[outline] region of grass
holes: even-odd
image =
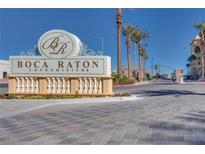
[[[22,96],[11,94],[7,95],[0,95],[0,99],[74,99],[83,97],[78,94],[74,95],[75,96],[65,95],[61,96],[53,95],[31,95],[23,96],[22,94]]]

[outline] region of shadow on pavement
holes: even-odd
[[[192,113],[185,113],[184,115],[180,116],[176,116],[177,121],[154,121],[150,122],[148,127],[152,129],[152,133],[150,138],[148,138],[144,141],[150,144],[178,144],[201,145],[205,145],[205,111],[198,111],[200,112]],[[148,124],[142,123],[140,124],[144,126]],[[154,141],[155,142],[150,142],[150,141]]]
[[[137,94],[144,94],[142,95],[150,97],[153,96],[163,96],[170,95],[174,95],[174,97],[178,97],[182,95],[204,95],[205,97],[205,93],[196,93],[191,91],[183,90],[169,90],[161,89],[159,90],[146,90],[142,92],[138,93],[134,93]]]

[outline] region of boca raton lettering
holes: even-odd
[[[46,59],[45,61],[43,60],[44,61],[39,60],[33,61],[26,60],[26,61],[19,60],[18,62],[17,60],[17,68],[23,68],[23,69],[27,68],[98,68],[99,66],[99,62],[98,60],[86,61],[87,60],[81,61],[77,60],[71,61],[57,61],[52,63],[53,66],[51,67],[51,66],[49,67],[49,63],[47,63]],[[54,64],[55,62],[56,66]]]
[[[69,41],[70,42],[62,42],[60,41],[60,37],[65,37],[62,35],[60,35],[56,37],[53,37],[47,40],[42,44],[42,48],[45,49],[52,49],[53,51],[52,53],[50,50],[49,54],[64,54],[65,49],[68,47],[68,43],[73,43]]]

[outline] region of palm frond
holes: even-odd
[[[129,38],[131,38],[132,34],[133,36],[134,30],[134,26],[133,26],[129,24],[130,25],[127,25],[123,26],[121,31],[124,37],[125,36]]]
[[[193,24],[193,26],[197,29],[203,32],[204,30],[205,32],[205,22],[204,21],[200,21]]]
[[[132,36],[131,37],[132,42],[137,43],[139,39],[140,29],[138,27],[134,27],[134,31]]]

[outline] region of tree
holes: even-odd
[[[141,53],[141,55],[143,62],[143,67],[144,73],[144,77],[147,77],[145,76],[146,74],[146,63],[148,59],[148,55],[144,48],[143,49]]]
[[[122,17],[122,9],[118,8],[117,11],[116,17],[117,29],[117,72],[121,77],[121,67],[120,52],[120,37],[121,31]]]
[[[200,46],[201,44],[201,50],[203,50],[199,53],[195,53],[201,57],[201,79],[204,79],[205,77],[205,65],[204,61],[205,53],[205,38],[204,40],[205,34],[205,22],[203,21],[198,21],[200,22],[196,22],[193,26],[197,29],[199,30],[199,34],[201,39]]]
[[[143,67],[145,67],[146,62],[148,59],[148,55],[144,48],[142,48],[140,55],[141,59],[142,58],[144,66],[143,64]]]
[[[138,42],[140,30],[139,28],[135,27],[134,30],[133,34],[131,38],[132,41],[134,46],[134,67],[136,68],[137,64],[136,60],[137,62],[136,57],[137,59],[136,54],[137,50],[137,46],[136,46]]]
[[[149,38],[150,36],[149,32],[145,32],[141,30],[140,29],[137,40],[138,44],[139,59],[139,68],[141,68],[141,53],[143,49],[142,48],[142,40]]]
[[[121,62],[120,51],[121,53],[120,48],[121,44],[120,46],[121,38],[120,39],[121,34],[121,30],[122,18],[122,9],[120,8],[117,9],[116,17],[117,31],[117,72],[119,75],[120,76],[121,76],[122,70]],[[126,10],[128,10],[127,8]]]
[[[127,51],[127,56],[128,70],[128,77],[130,80],[130,73],[131,75],[130,66],[131,66],[130,59],[130,50],[131,38],[134,32],[134,27],[131,25],[127,25],[123,26],[121,31],[124,37],[125,36],[126,37],[126,41]]]

